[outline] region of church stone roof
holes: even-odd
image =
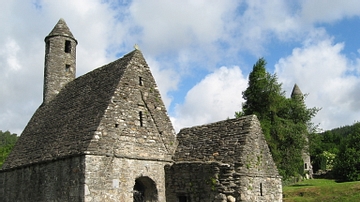
[[[156,149],[159,153],[163,150],[163,155],[157,158],[161,158],[167,155],[172,155],[175,144],[175,136],[172,126],[155,85],[152,76],[145,74],[150,71],[140,51],[134,50],[122,58],[88,73],[68,83],[52,101],[39,107],[24,130],[13,150],[1,169],[8,169],[40,162],[53,160],[70,156],[86,154],[115,155],[120,152],[127,154],[138,147],[132,145],[130,150],[123,151],[125,146],[133,143],[125,142],[137,134],[134,130],[136,121],[126,117],[134,117],[131,110],[125,109],[128,105],[145,108],[149,110],[144,109],[144,121],[148,120],[148,131],[143,132],[148,137],[140,146]],[[144,74],[143,81],[149,81],[149,86],[140,86],[146,97],[140,98],[140,90],[132,86],[131,82],[140,82],[131,74],[136,71]],[[134,158],[143,154],[132,154]],[[121,127],[127,125],[126,129]]]
[[[64,19],[61,18],[56,25],[55,25],[53,29],[45,39],[45,42],[49,37],[60,36],[66,36],[71,38],[77,42],[77,41],[74,37],[67,25]]]
[[[178,146],[173,158],[175,162],[180,163],[203,162],[209,163],[213,162],[239,165],[244,172],[252,172],[255,174],[264,174],[274,176],[278,175],[277,169],[272,157],[261,128],[260,123],[255,115],[249,115],[238,118],[221,121],[205,125],[182,129],[177,136],[178,142]],[[258,164],[250,169],[244,168],[247,164]]]
[[[241,155],[241,153],[246,142],[247,134],[251,132],[250,129],[254,116],[251,115],[235,119],[231,119],[214,123],[182,129],[177,136],[179,143],[178,148],[174,156],[174,161],[209,161],[232,162],[238,160]]]

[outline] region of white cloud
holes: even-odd
[[[78,42],[77,51],[77,76],[81,75],[95,68],[105,64],[130,51],[135,43],[139,44],[153,72],[166,105],[173,106],[174,99],[169,93],[178,90],[180,85],[195,72],[212,71],[214,76],[219,73],[216,67],[235,65],[248,66],[242,54],[260,56],[267,54],[268,45],[274,41],[291,42],[304,42],[304,47],[294,50],[293,55],[283,59],[283,63],[278,62],[284,70],[284,65],[301,59],[305,66],[312,65],[305,62],[305,55],[311,61],[320,56],[318,51],[325,51],[322,59],[327,59],[327,55],[340,56],[329,58],[337,61],[338,68],[326,71],[338,76],[339,72],[355,71],[359,68],[357,60],[351,61],[340,53],[345,44],[326,43],[326,30],[317,28],[315,23],[328,22],[335,22],[346,17],[358,16],[360,12],[356,1],[305,1],[291,2],[283,0],[268,1],[256,0],[245,0],[241,1],[231,0],[218,1],[214,0],[184,1],[137,0],[129,1],[72,0],[54,1],[37,0],[17,1],[0,0],[2,7],[0,26],[0,96],[5,99],[0,100],[0,130],[21,131],[41,101],[42,95],[44,52],[44,38],[51,30],[59,18],[64,18]],[[194,120],[195,123],[207,122],[218,118],[197,117],[191,114],[191,109],[203,110],[219,101],[214,98],[216,87],[204,83],[210,75],[188,93],[185,103],[177,108],[177,126],[190,124],[185,120]],[[349,91],[356,92],[356,88],[352,83],[355,79],[346,75],[338,78],[325,77],[326,87],[333,85],[336,79],[337,85],[351,85],[343,81],[350,82],[352,86]],[[199,106],[192,92],[201,88],[210,95],[204,104]],[[233,112],[242,108],[240,103],[226,116],[214,111],[224,118],[233,116]],[[302,74],[318,74],[322,71],[313,70],[305,72],[298,68]],[[356,107],[357,101],[353,99],[347,102],[349,106]],[[330,97],[339,103],[343,95]],[[318,49],[310,54],[306,51],[318,45]],[[292,75],[284,71],[288,80],[292,83]],[[237,96],[239,100],[245,84],[243,89],[238,89]],[[186,112],[190,113],[188,117],[179,117]],[[318,81],[308,81],[312,83],[325,85]],[[210,112],[215,109],[209,109],[210,117],[217,117]],[[299,84],[304,92],[311,92],[304,88]],[[204,90],[207,85],[212,89]],[[218,81],[222,86],[226,83]],[[230,71],[234,68],[224,68]]]
[[[171,96],[169,96],[168,92],[172,91],[177,90],[177,87],[180,80],[180,75],[178,74],[173,70],[169,68],[163,67],[164,68],[159,67],[162,66],[154,59],[150,57],[149,58],[145,58],[150,67],[152,73],[155,79],[162,97],[162,99],[164,103],[166,108],[169,109],[170,104],[173,100]]]
[[[11,38],[8,38],[6,41],[4,48],[0,52],[1,61],[6,63],[1,65],[1,66],[5,66],[9,67],[8,71],[16,71],[21,69],[21,65],[20,65],[18,60],[17,55],[20,49],[20,48],[16,41]],[[7,74],[9,73],[5,73],[5,77]]]
[[[234,118],[235,111],[240,111],[243,102],[242,95],[242,91],[246,89],[247,85],[247,80],[238,66],[232,67],[222,67],[207,76],[199,83],[192,88],[186,95],[184,103],[176,106],[176,117],[172,117],[173,124],[177,131],[182,128],[222,120],[228,118]]]
[[[357,68],[354,65],[360,66],[356,61],[352,61],[342,53],[344,46],[343,42],[334,44],[331,38],[320,40],[316,40],[305,44],[303,47],[294,49],[291,55],[279,60],[275,67],[280,80],[289,93],[292,88],[294,82],[298,84],[303,93],[309,93],[307,100],[308,107],[321,107],[322,109],[314,119],[314,123],[321,123],[320,127],[324,129],[330,129],[344,125],[348,125],[359,119],[358,115],[360,108],[359,96],[357,96],[359,88],[359,78],[353,75]]]
[[[0,82],[0,95],[2,99],[0,101],[0,130],[8,130],[19,134],[23,129],[33,113],[41,103],[42,99],[43,74],[45,45],[44,40],[45,36],[49,33],[59,19],[64,18],[73,34],[78,39],[79,43],[77,47],[77,75],[83,74],[112,60],[115,54],[113,51],[109,54],[107,47],[114,42],[109,40],[111,36],[118,34],[111,31],[119,25],[115,23],[115,11],[109,8],[109,5],[100,3],[100,1],[42,1],[1,1],[4,11],[0,13],[0,17],[5,20],[0,21],[0,73],[1,77]]]
[[[234,10],[234,1],[230,0],[218,1],[213,0],[209,1],[195,1],[187,0],[183,1],[140,0],[134,1],[130,8],[131,15],[134,23],[139,27],[138,33],[134,33],[141,36],[142,43],[144,44],[144,50],[150,50],[155,53],[164,53],[174,51],[178,51],[185,48],[195,47],[207,45],[212,43],[219,39],[223,33],[223,27],[227,24],[223,19],[225,14]]]
[[[340,20],[346,17],[360,16],[360,8],[358,0],[348,0],[344,1],[336,0],[315,0],[317,1],[309,0],[300,1],[302,9],[301,12],[301,16],[305,22],[310,24],[317,23],[330,23],[335,21]]]

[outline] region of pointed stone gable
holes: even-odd
[[[120,59],[86,74],[67,84],[55,98],[47,104],[39,107],[24,130],[13,150],[4,164],[2,169],[7,169],[66,157],[87,154],[100,155],[137,156],[141,158],[160,159],[164,158],[169,159],[176,145],[174,132],[169,118],[150,70],[140,51],[136,50]],[[159,152],[155,156],[151,156],[154,151]]]
[[[122,78],[113,95],[96,132],[96,137],[92,140],[88,149],[88,153],[113,155],[117,157],[158,160],[163,159],[170,161],[176,145],[175,133],[163,103],[155,81],[145,60],[139,50],[135,50],[133,58],[124,72]]]

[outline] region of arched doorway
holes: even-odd
[[[157,202],[158,194],[155,182],[150,178],[148,177],[140,177],[135,180],[135,184],[133,190],[133,201],[136,202]]]

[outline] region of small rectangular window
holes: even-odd
[[[139,111],[139,116],[140,126],[142,127],[143,126],[143,122],[142,111]]]
[[[67,40],[65,42],[65,53],[71,53],[71,41]]]
[[[47,55],[50,51],[50,41],[47,41],[46,44],[46,53]]]
[[[139,85],[142,86],[143,86],[143,81],[142,77],[139,77]]]
[[[263,196],[263,187],[261,182],[260,185],[260,196]]]
[[[69,72],[70,70],[70,65],[66,64],[65,69],[66,72]]]

